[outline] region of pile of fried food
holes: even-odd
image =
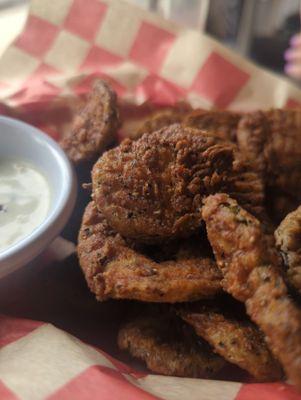
[[[62,140],[61,144],[75,164],[90,159],[97,159],[92,171],[92,198],[84,213],[78,239],[78,258],[89,287],[99,301],[110,299],[130,299],[146,303],[142,313],[121,327],[118,336],[118,345],[135,357],[144,361],[149,369],[160,374],[205,378],[214,376],[228,361],[247,371],[258,381],[274,381],[286,377],[301,390],[301,310],[298,304],[301,291],[301,207],[297,208],[301,201],[301,110],[282,110],[278,109],[241,114],[228,111],[193,110],[188,107],[176,107],[157,112],[142,124],[130,139],[123,140],[118,146],[106,151],[108,145],[115,142],[116,132],[120,126],[116,96],[107,83],[97,81],[86,105],[76,118],[72,129]]]

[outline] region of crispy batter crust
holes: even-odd
[[[281,252],[285,265],[287,268],[287,274],[289,282],[293,286],[301,293],[301,205],[296,210],[287,215],[281,223],[275,232],[276,244]]]
[[[87,207],[83,217],[82,225],[79,233],[78,250],[79,261],[91,291],[96,294],[97,300],[104,300],[109,298],[124,299],[132,299],[155,302],[178,302],[189,301],[212,296],[221,290],[220,282],[221,275],[213,260],[207,257],[198,257],[195,253],[190,256],[186,252],[178,254],[175,260],[169,261],[157,262],[127,244],[122,237],[111,229],[104,218],[97,210],[92,201]],[[201,248],[197,252],[202,253]]]
[[[166,127],[175,123],[181,123],[185,117],[189,110],[191,110],[188,104],[181,104],[174,107],[161,110],[153,112],[139,127],[135,133],[131,137],[132,139],[136,139],[140,138],[143,134],[147,133],[151,133],[155,131],[159,130],[164,127]]]
[[[297,387],[301,389],[301,314],[289,296],[286,286],[279,267],[277,254],[270,247],[267,242],[258,220],[240,207],[237,202],[225,194],[218,194],[207,197],[203,210],[203,215],[206,225],[209,239],[214,251],[218,265],[223,273],[223,288],[237,299],[246,303],[247,312],[251,318],[260,328],[266,336],[267,343],[274,354],[281,363],[288,377]]]
[[[238,320],[232,316],[228,316],[224,311],[214,306],[204,305],[199,305],[181,310],[180,314],[184,320],[194,328],[196,333],[208,341],[213,348],[215,352],[221,355],[228,361],[237,365],[246,370],[259,381],[271,381],[280,379],[282,375],[281,369],[279,365],[272,356],[265,343],[263,334],[250,322]]]
[[[205,199],[203,210],[203,217],[205,221],[208,237],[214,252],[217,262],[223,273],[223,285],[226,291],[227,291],[240,301],[245,301],[252,293],[248,281],[249,274],[258,266],[272,264],[278,267],[280,258],[274,247],[271,247],[270,238],[264,234],[261,224],[256,218],[240,207],[236,201],[232,199],[226,194],[216,194]]]
[[[75,118],[71,129],[62,139],[60,143],[63,148],[73,162],[78,163],[91,160],[98,156],[104,151],[107,146],[115,140],[117,130],[119,123],[116,94],[106,82],[99,80],[95,82],[92,91],[85,106]]]
[[[202,196],[219,191],[228,192],[249,210],[258,215],[263,213],[263,185],[258,175],[240,156],[235,145],[204,132],[175,124],[149,135],[145,135],[137,141],[126,140],[117,147],[105,153],[94,166],[92,174],[93,188],[93,197],[98,209],[102,211],[111,226],[118,232],[125,237],[148,243],[160,242],[165,239],[189,236],[199,228],[201,221]]]
[[[293,201],[281,203],[282,206],[286,204],[286,209],[279,208],[278,197],[286,196],[301,202],[301,189],[300,185],[301,177],[301,110],[285,110],[275,109],[265,112],[259,111],[247,114],[239,122],[237,134],[237,141],[240,149],[246,153],[250,159],[255,160],[259,170],[263,175],[267,192],[271,191],[273,195],[269,197],[272,204],[275,197],[276,204],[271,206],[278,212],[282,212],[282,217],[292,210],[289,206]]]
[[[212,111],[197,109],[189,113],[183,120],[183,124],[188,126],[198,128],[198,129],[208,131],[217,136],[224,139],[235,141],[236,139],[237,126],[241,117],[241,114],[228,111]]]
[[[194,337],[189,338],[181,332],[177,332],[178,327],[172,326],[168,323],[167,318],[162,318],[162,316],[152,317],[146,315],[122,326],[118,335],[118,344],[120,349],[128,351],[133,357],[143,360],[151,371],[161,374],[175,376],[197,378],[207,378],[213,375],[221,369],[224,364],[224,360],[212,352],[205,343],[200,342]]]

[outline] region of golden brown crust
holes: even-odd
[[[228,140],[235,141],[236,139],[237,126],[241,117],[241,114],[228,111],[218,111],[216,110],[212,111],[197,109],[191,112],[184,118],[183,123],[185,125],[207,131],[221,138]]]
[[[176,123],[181,123],[185,117],[189,110],[191,110],[188,104],[180,104],[173,107],[168,108],[161,110],[156,111],[149,115],[139,127],[134,134],[130,135],[132,139],[136,139],[140,138],[143,134],[147,133],[151,133],[173,124]]]
[[[105,153],[94,166],[92,174],[93,188],[93,197],[98,209],[102,211],[111,226],[125,237],[148,243],[160,242],[165,239],[189,236],[199,228],[201,220],[202,197],[218,191],[228,192],[249,210],[258,215],[263,212],[263,187],[259,176],[253,171],[252,167],[241,158],[236,145],[196,129],[175,124],[149,135],[145,135],[136,141],[126,140],[117,147]]]
[[[216,194],[205,199],[203,210],[203,217],[205,221],[208,237],[214,252],[219,267],[223,273],[223,285],[226,291],[227,291],[240,301],[244,301],[251,295],[250,288],[247,283],[248,276],[252,270],[258,266],[271,264],[277,265],[279,261],[279,256],[275,249],[270,246],[270,238],[264,234],[260,223],[256,218],[240,207],[236,201],[232,199],[226,194]]]
[[[221,269],[224,277],[223,282],[224,289],[237,299],[246,303],[247,312],[252,320],[258,325],[265,335],[268,344],[274,355],[281,363],[289,379],[301,389],[301,313],[290,298],[284,281],[276,252],[269,246],[259,221],[254,217],[239,207],[236,201],[225,194],[217,194],[206,199],[203,211],[203,215],[206,225],[209,240],[213,248],[218,265]]]
[[[107,146],[115,140],[119,122],[116,94],[106,82],[99,80],[95,82],[87,102],[84,107],[75,118],[71,130],[65,134],[60,143],[62,147],[73,162],[78,163],[91,160],[100,155],[105,150]]]
[[[267,192],[271,191],[274,195],[269,199],[273,203],[273,197],[277,200],[278,196],[288,196],[301,202],[301,188],[299,184],[301,180],[301,110],[285,110],[275,109],[265,112],[259,111],[247,114],[240,120],[237,133],[237,140],[239,148],[251,159],[256,161],[258,169],[263,175],[266,186]],[[287,201],[285,213],[290,212],[290,202]],[[277,210],[278,207],[271,205]]]
[[[287,276],[290,283],[293,286],[301,293],[301,205],[296,210],[287,215],[281,223],[275,232],[276,244],[280,251],[283,257],[284,263],[287,268]]]
[[[192,337],[190,339],[181,332],[176,332],[174,326],[171,326],[167,319],[159,316],[153,317],[146,315],[122,326],[118,335],[118,344],[120,349],[128,351],[134,357],[143,360],[151,371],[161,374],[175,376],[197,378],[207,378],[212,376],[222,368],[224,364],[224,360],[212,352],[205,343],[202,343]]]
[[[251,318],[261,329],[265,333],[267,344],[275,356],[281,363],[287,375],[291,382],[301,389],[301,315],[300,311],[293,302],[289,295],[283,279],[277,270],[272,266],[263,266],[254,269],[250,275],[249,280],[249,284],[253,289],[253,296],[248,299],[246,303],[247,311]]]
[[[214,351],[231,363],[235,364],[246,370],[259,381],[271,381],[280,379],[282,375],[281,369],[278,363],[272,356],[265,343],[263,334],[258,329],[258,328],[249,322],[236,319],[232,316],[228,316],[223,310],[213,306],[203,305],[202,304],[181,310],[180,314],[184,320],[192,326],[197,334],[206,340],[213,347]]]
[[[104,300],[109,298],[124,299],[132,299],[151,302],[177,302],[190,301],[212,296],[221,290],[220,283],[221,275],[213,260],[207,257],[198,256],[194,253],[190,256],[186,253],[179,253],[175,260],[156,262],[138,250],[126,243],[122,237],[111,229],[104,218],[97,210],[92,201],[86,209],[79,235],[78,248],[79,261],[91,291],[96,294],[97,300]],[[197,252],[202,253],[201,248]]]

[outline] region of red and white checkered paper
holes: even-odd
[[[140,105],[148,101],[157,106],[171,105],[183,99],[201,108],[226,108],[238,110],[250,110],[259,108],[301,106],[301,91],[288,81],[257,67],[210,38],[195,31],[186,29],[118,0],[32,0],[28,19],[23,31],[0,59],[0,113],[20,118],[41,128],[57,139],[69,125],[80,97],[88,92],[94,79],[99,76],[110,82],[124,103]],[[117,361],[102,351],[88,345],[50,324],[2,316],[0,320],[0,400],[66,399],[135,400],[167,399],[230,400],[300,400],[301,396],[289,385],[282,383],[260,384],[249,384],[225,381],[186,379],[137,373],[129,367]],[[47,311],[40,319],[49,320]]]

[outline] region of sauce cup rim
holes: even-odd
[[[28,140],[32,141],[33,145],[36,140],[42,141],[49,151],[49,157],[52,157],[54,162],[53,167],[60,170],[64,177],[64,182],[58,182],[61,184],[59,196],[51,200],[51,206],[47,215],[43,222],[39,225],[29,234],[4,250],[0,251],[0,278],[9,273],[26,264],[38,255],[58,235],[67,222],[75,205],[76,195],[76,180],[74,170],[68,158],[57,142],[48,135],[37,128],[26,123],[9,117],[0,116],[0,129],[3,124],[21,132],[28,135]],[[30,160],[35,167],[39,168],[39,164],[34,160]],[[0,147],[1,145],[1,129],[0,131]],[[48,180],[51,190],[51,184]]]

